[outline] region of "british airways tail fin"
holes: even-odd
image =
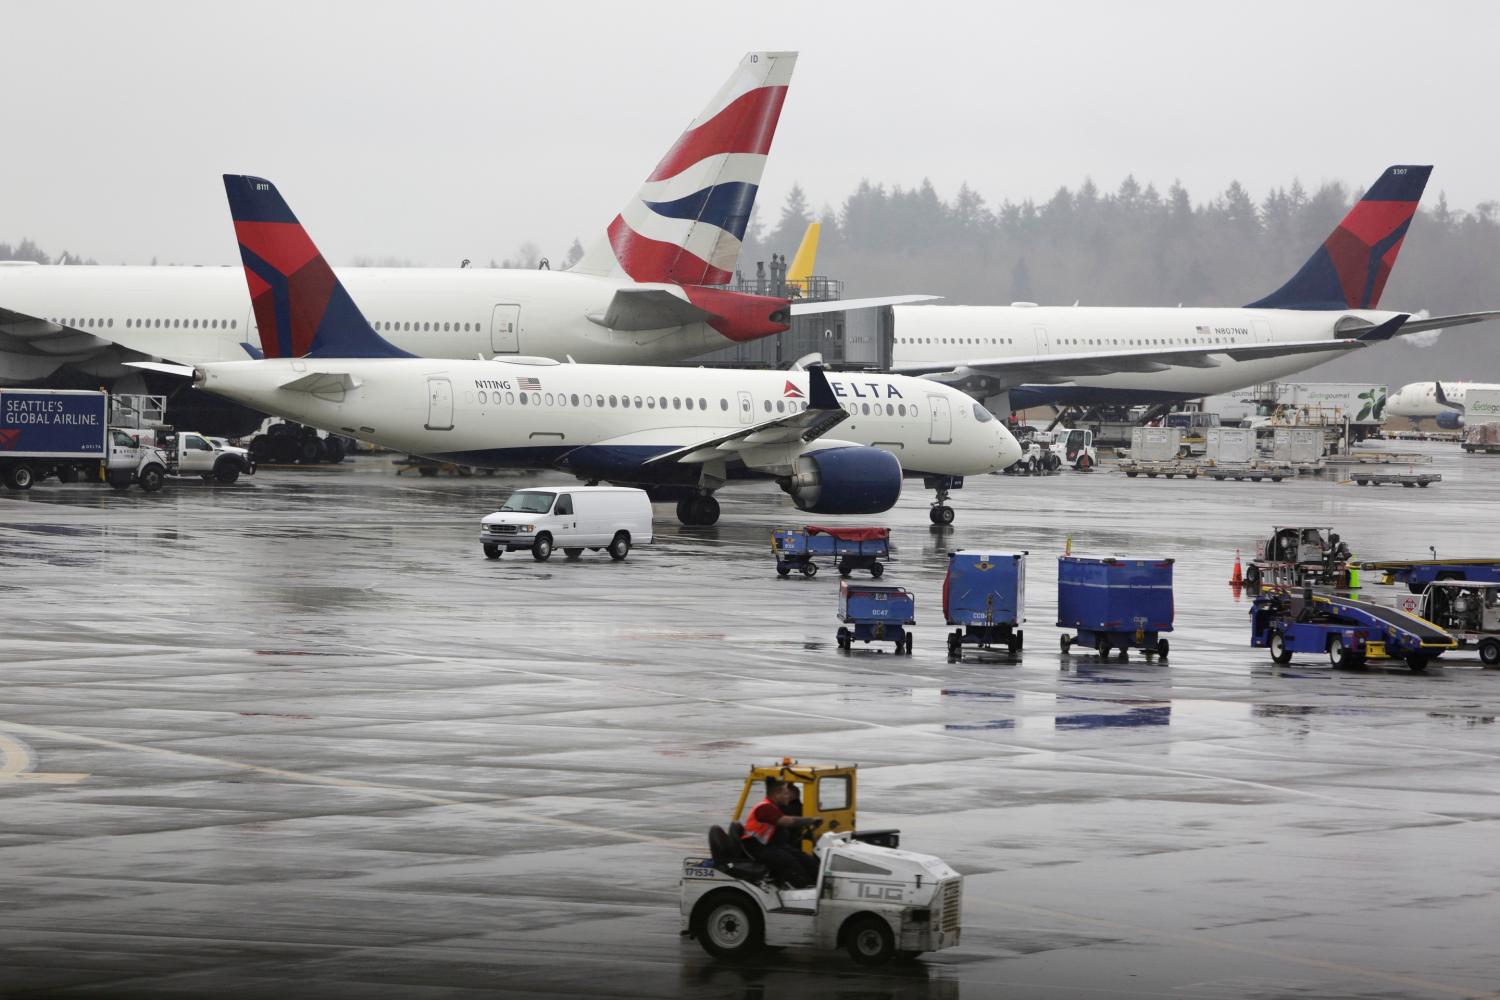
[[[672,147],[637,193],[571,270],[584,274],[626,276],[637,282],[720,285],[731,280],[797,56],[794,52],[750,52],[742,59],[735,72]]]
[[[1398,165],[1389,167],[1316,252],[1288,282],[1272,294],[1249,304],[1248,308],[1272,308],[1314,310],[1372,309],[1376,308],[1432,169],[1431,165]]]
[[[383,339],[363,316],[273,184],[259,177],[226,174],[223,178],[258,329],[261,349],[265,358],[356,358],[413,357]]]

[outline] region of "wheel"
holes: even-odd
[[[1158,640],[1155,650],[1156,654],[1160,659],[1165,660],[1168,658],[1170,646],[1168,639],[1164,637]]]
[[[1422,480],[1416,484],[1421,488],[1425,488],[1429,485],[1430,481],[1426,480]]]
[[[624,531],[617,532],[607,548],[609,555],[613,561],[623,561],[630,551],[630,541],[628,536]]]
[[[837,565],[837,570],[841,578],[846,578],[850,576],[853,571],[846,561],[840,561]]]
[[[584,551],[583,547],[565,547],[563,550],[567,559],[571,561],[579,559]]]
[[[1139,472],[1135,470],[1130,470],[1126,472],[1127,478],[1135,478],[1139,476]]]
[[[882,577],[884,572],[884,568],[883,564],[876,562],[869,567],[872,578],[878,579]]]
[[[12,490],[21,491],[30,489],[35,479],[35,473],[28,464],[21,462],[9,466],[4,473],[5,485]]]
[[[1276,631],[1271,634],[1268,640],[1268,648],[1273,661],[1279,665],[1284,665],[1290,662],[1292,658],[1292,653],[1286,647],[1283,633]]]
[[[265,435],[259,435],[252,440],[249,449],[250,456],[258,464],[267,463],[272,460],[274,453],[274,448],[271,437]]]
[[[1119,651],[1119,661],[1124,662],[1129,659],[1129,647],[1122,646]]]
[[[1481,661],[1487,666],[1492,666],[1500,664],[1500,641],[1493,639],[1487,639],[1480,643],[1478,650]]]
[[[329,464],[339,464],[343,462],[347,454],[347,450],[343,440],[337,437],[331,436],[324,441],[324,461]]]
[[[838,646],[843,649],[847,649],[851,646],[852,634],[848,628],[842,626],[837,630],[836,637]]]
[[[418,471],[420,476],[429,478],[438,476],[439,470],[436,466],[428,465],[420,465]]]
[[[1243,579],[1246,586],[1257,587],[1260,580],[1261,572],[1258,566],[1252,564],[1244,569]]]
[[[1412,654],[1405,657],[1405,661],[1407,665],[1412,672],[1424,672],[1430,661],[1430,657],[1420,654]]]
[[[1175,477],[1175,473],[1169,473],[1164,474],[1166,479],[1170,480]]]
[[[1101,661],[1102,662],[1108,660],[1111,652],[1111,647],[1106,644],[1102,644],[1096,647],[1096,651]]]
[[[722,958],[739,958],[753,953],[763,946],[763,923],[758,907],[741,892],[734,890],[725,890],[706,896],[694,910],[691,922],[693,935],[710,955]]]
[[[1215,474],[1213,477],[1215,481],[1221,482],[1225,480],[1225,476],[1221,474]]]
[[[1083,454],[1078,457],[1076,464],[1076,468],[1080,471],[1087,471],[1092,468],[1093,462],[1087,454]]]
[[[58,479],[62,483],[68,484],[77,482],[80,478],[79,471],[76,466],[62,466],[57,472]]]
[[[498,545],[490,543],[482,543],[483,552],[486,557],[493,560],[501,558],[503,551]]]
[[[801,566],[801,573],[807,578],[811,578],[817,575],[818,569],[815,563],[808,561]]]
[[[124,491],[128,490],[131,484],[128,478],[115,477],[108,480],[110,486],[117,491]]]
[[[1271,481],[1278,483],[1283,480],[1283,476],[1271,476]]]
[[[323,450],[321,440],[314,436],[303,438],[297,445],[299,459],[306,463],[315,463],[322,460]]]
[[[956,631],[948,635],[947,646],[948,655],[950,659],[960,659],[962,646],[960,635],[962,634]]]
[[[677,502],[676,507],[676,514],[679,522],[685,525],[690,525],[694,523],[693,519],[692,498],[685,498]]]
[[[1007,642],[1007,646],[1009,653],[1013,656],[1018,654],[1023,649],[1023,635],[1019,630],[1010,636]]]
[[[1158,473],[1154,472],[1147,472],[1147,478],[1157,478]]]
[[[550,558],[553,548],[553,544],[551,536],[545,532],[537,536],[533,543],[531,552],[535,561],[544,562]]]
[[[218,467],[214,470],[213,478],[222,484],[232,484],[236,482],[240,475],[240,469],[229,461],[219,463]]]
[[[907,633],[902,644],[906,655],[911,655],[913,651],[914,641],[914,637],[911,633]]]
[[[871,914],[860,914],[849,921],[844,930],[844,939],[847,952],[857,963],[868,966],[883,965],[895,955],[895,940],[888,924],[882,919]]]
[[[153,463],[146,466],[139,474],[138,482],[142,490],[148,493],[153,493],[161,490],[163,486],[165,477],[165,471],[162,466]]]
[[[1073,640],[1068,635],[1062,635],[1060,638],[1060,642],[1061,652],[1065,654],[1069,652]]]
[[[1403,482],[1401,485],[1405,488],[1414,488],[1417,484],[1414,482]]]
[[[712,526],[718,522],[720,515],[720,505],[716,498],[711,495],[706,495],[699,498],[699,515],[698,524],[705,526]]]
[[[1192,470],[1185,473],[1185,478],[1192,480],[1197,478],[1198,474],[1196,470]]]
[[[930,513],[930,518],[934,524],[941,525],[951,525],[954,520],[955,514],[953,509],[945,504],[940,504],[931,508]]]
[[[783,564],[777,563],[776,572],[779,577],[788,577],[791,571],[790,567]]]
[[[1328,655],[1331,666],[1335,668],[1343,668],[1351,666],[1354,658],[1352,653],[1339,637],[1334,637],[1329,640],[1328,647]]]

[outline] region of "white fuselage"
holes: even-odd
[[[342,268],[335,273],[382,336],[405,351],[423,357],[466,358],[510,354],[571,358],[582,363],[665,363],[699,355],[733,343],[703,322],[635,333],[610,331],[586,318],[604,314],[618,288],[674,287],[558,271],[470,268]],[[0,266],[0,306],[94,335],[143,354],[183,364],[239,360],[254,357],[241,344],[260,346],[242,267],[236,266]],[[62,335],[57,353],[68,353],[67,335]]]
[[[690,470],[685,466],[656,467],[636,478],[630,474],[649,458],[804,409],[809,388],[807,373],[736,370],[411,359],[327,360],[297,359],[199,365],[199,387],[263,411],[404,452],[481,467],[541,468],[555,466],[619,481],[674,481]],[[793,448],[811,450],[853,443],[890,451],[907,472],[961,476],[1001,470],[1019,458],[1020,447],[999,420],[988,419],[963,392],[926,380],[879,374],[828,373],[830,384],[850,415],[823,438]],[[773,466],[785,445],[768,445],[762,456],[751,441],[726,454],[730,465]],[[289,381],[322,372],[331,373],[327,387],[313,392],[280,387]]]
[[[1436,381],[1430,381],[1409,383],[1388,397],[1385,411],[1388,415],[1415,419],[1436,418],[1445,414],[1457,414],[1463,412],[1469,390],[1500,390],[1500,385],[1493,384],[1445,381],[1441,383],[1444,396],[1452,406],[1445,406],[1437,400]]]
[[[1339,320],[1361,320],[1378,325],[1399,313],[1367,310],[1315,311],[1233,308],[1054,307],[1012,306],[895,306],[893,358],[896,364],[950,361],[957,367],[968,361],[1114,351],[1147,351],[1334,339]],[[1073,377],[1034,387],[1038,393],[1064,399],[1108,401],[1111,397],[1188,399],[1228,391],[1289,375],[1332,359],[1332,354],[1314,353],[1241,361],[1219,356],[1215,367],[1171,366],[1166,370]],[[1013,401],[1022,402],[1027,393],[1013,392]]]

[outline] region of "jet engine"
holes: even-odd
[[[894,506],[900,494],[902,483],[902,469],[899,461],[894,455],[873,447],[851,446],[805,453],[797,458],[793,475],[780,480],[781,487],[801,510],[821,514],[870,514],[883,512]]]
[[[1436,422],[1439,428],[1446,430],[1455,430],[1464,428],[1463,413],[1452,410],[1443,410],[1436,415]]]

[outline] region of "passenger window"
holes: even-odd
[[[574,513],[570,495],[564,494],[559,496],[553,513],[556,515],[566,515],[570,516]]]
[[[849,797],[849,779],[845,776],[819,778],[817,793],[819,811],[824,812],[844,810],[850,808]]]

